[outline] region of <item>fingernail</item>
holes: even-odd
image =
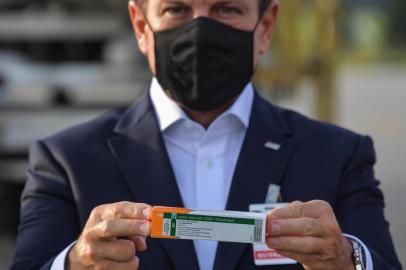
[[[147,207],[143,209],[142,213],[145,218],[150,218],[151,212],[151,207]]]
[[[146,236],[147,235],[149,234],[150,228],[150,224],[149,222],[145,222],[140,225],[140,230],[141,234]]]
[[[278,223],[274,222],[272,222],[271,225],[271,235],[277,235],[280,231],[280,225]]]
[[[147,242],[146,238],[141,238],[144,245],[145,245],[146,247],[147,243],[146,240]]]

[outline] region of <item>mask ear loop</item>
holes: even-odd
[[[271,5],[269,5],[265,8],[267,9],[263,12],[261,12],[260,17],[259,15],[258,21],[257,21],[255,26],[253,32],[257,32],[256,31],[263,18],[265,13],[266,13],[266,11],[269,7]]]
[[[152,27],[148,19],[147,18],[145,13],[143,11],[142,15],[143,14],[145,21],[148,26],[153,33],[155,33],[155,31]]]
[[[141,11],[142,16],[143,16],[146,23],[152,32],[155,33],[155,32],[150,23],[146,15],[147,15],[144,10],[140,7],[138,3],[136,3],[136,4]]]
[[[253,31],[253,32],[257,32],[256,31],[258,28],[262,20],[263,16],[264,15],[261,15],[256,23],[254,28]]]

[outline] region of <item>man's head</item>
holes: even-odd
[[[271,4],[272,0],[258,0],[258,11],[261,16],[266,10],[269,6]],[[148,0],[130,0],[136,2],[138,4],[145,10],[147,8]]]
[[[129,0],[129,7],[130,16],[137,39],[139,47],[142,53],[147,56],[149,64],[153,74],[156,74],[155,65],[154,36],[154,32],[170,29],[183,24],[192,19],[200,17],[207,17],[238,29],[252,31],[258,25],[254,37],[254,66],[256,66],[260,55],[264,54],[269,48],[278,11],[278,5],[277,0],[171,0]]]

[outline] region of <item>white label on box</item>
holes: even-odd
[[[205,212],[196,210],[185,214],[168,213],[164,213],[163,218],[163,222],[162,235],[175,237],[181,239],[206,240],[210,240],[245,243],[265,243],[265,233],[266,215],[262,213],[258,214],[243,212],[234,212],[230,211],[226,212]]]
[[[297,262],[291,259],[284,257],[279,254],[274,250],[269,248],[264,244],[253,244],[253,253],[255,264],[259,266],[268,265],[279,265],[292,264],[296,264]],[[250,205],[250,212],[267,213],[273,209],[287,205],[286,203],[274,203],[270,204],[256,204]]]

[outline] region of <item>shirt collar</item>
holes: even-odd
[[[177,122],[181,120],[188,119],[190,120],[183,110],[172,100],[166,95],[159,83],[157,79],[154,77],[151,84],[150,89],[150,95],[158,120],[161,132],[164,131]],[[254,92],[253,88],[252,83],[248,83],[240,95],[230,108],[222,114],[219,118],[228,115],[233,115],[237,117],[246,129],[249,125],[249,121],[252,109],[254,97]]]

